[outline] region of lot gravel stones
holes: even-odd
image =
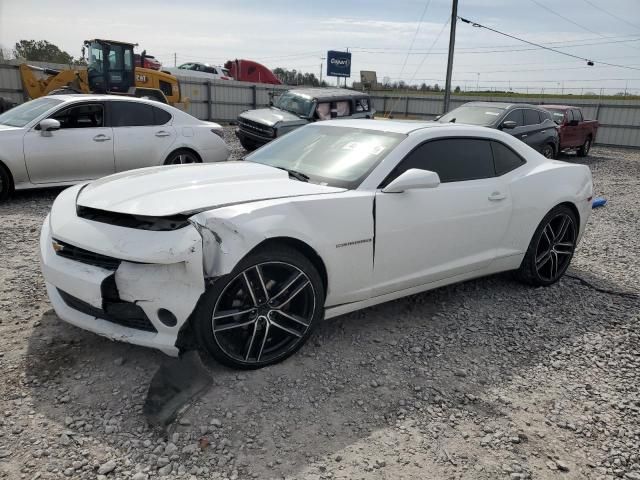
[[[184,411],[165,433],[149,428],[141,412],[150,378],[166,357],[151,350],[113,342],[64,324],[56,318],[47,300],[38,262],[39,227],[59,189],[22,193],[0,207],[0,474],[0,478],[21,479],[285,479],[640,479],[640,299],[615,292],[640,293],[640,241],[639,237],[640,152],[595,147],[587,160],[567,155],[566,161],[584,161],[592,168],[597,192],[606,196],[610,204],[594,212],[570,272],[594,286],[569,277],[549,288],[528,288],[503,275],[472,281],[399,300],[324,322],[303,350],[284,363],[258,371],[239,372],[208,362],[215,385]],[[228,128],[227,135],[236,159],[243,154]]]

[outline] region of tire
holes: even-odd
[[[0,163],[0,202],[4,201],[9,198],[13,191],[13,180],[10,174],[6,168]]]
[[[255,150],[259,147],[256,144],[245,139],[239,139],[242,146],[245,150],[250,152]]]
[[[577,152],[577,156],[582,157],[586,157],[590,151],[592,140],[591,136],[588,136],[582,146],[578,148]]]
[[[222,364],[239,369],[256,369],[280,362],[295,353],[307,340],[315,327],[323,319],[325,294],[321,277],[309,259],[295,249],[283,245],[257,250],[241,260],[231,273],[219,279],[203,296],[194,319],[194,330],[201,346]]]
[[[541,154],[546,158],[552,159],[555,158],[555,150],[552,144],[544,144],[541,150]]]
[[[522,262],[516,273],[517,278],[525,283],[536,286],[548,286],[558,281],[565,273],[572,259],[576,245],[579,227],[576,215],[567,205],[559,205],[547,213],[535,231]]]
[[[172,152],[167,158],[164,163],[164,165],[191,164],[189,163],[202,163],[201,159],[197,153],[191,150],[187,149],[179,149]]]

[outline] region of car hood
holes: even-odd
[[[22,129],[22,127],[17,127],[1,124],[0,125],[0,132],[7,131],[17,131]]]
[[[264,109],[251,110],[243,112],[239,117],[249,120],[255,121],[269,126],[273,126],[280,122],[294,122],[302,124],[307,123],[308,121],[292,113],[274,108],[262,108]]]
[[[148,216],[167,216],[179,214],[189,215],[223,206],[257,201],[306,195],[334,193],[344,191],[344,189],[308,183],[290,179],[287,172],[273,167],[251,162],[238,161],[207,164],[180,165],[145,168],[112,175],[87,184],[78,195],[77,204],[81,206],[119,213]]]

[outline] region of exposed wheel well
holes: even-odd
[[[170,152],[165,159],[164,165],[169,159],[169,158],[177,152],[182,151],[187,151],[195,155],[199,162],[202,163],[202,159],[200,155],[194,149],[187,147],[182,147],[175,149]]]
[[[314,249],[302,241],[291,237],[273,237],[265,240],[256,246],[249,254],[258,249],[263,249],[275,244],[281,245],[285,245],[298,251],[309,259],[317,270],[322,280],[325,292],[327,292],[328,284],[328,276],[325,264],[322,259]]]
[[[578,222],[578,228],[580,224],[580,216],[579,212],[577,208],[574,203],[568,202],[563,202],[556,206],[556,207],[562,205],[566,206],[571,209],[575,216]]]

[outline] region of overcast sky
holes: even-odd
[[[46,39],[75,56],[79,56],[83,40],[96,37],[135,42],[169,66],[173,66],[175,53],[179,64],[193,60],[219,64],[229,59],[246,58],[259,61],[271,68],[281,66],[319,74],[321,59],[329,49],[353,51],[351,80],[358,80],[359,70],[376,70],[380,82],[385,77],[410,83],[444,84],[451,0],[326,0],[214,1],[210,0],[156,1],[139,0],[81,1],[0,0],[0,47],[10,50],[19,39]],[[463,88],[488,87],[520,89],[584,91],[640,91],[640,0],[459,0],[459,15],[493,28],[582,57],[593,59],[596,66],[588,67],[584,61],[537,49],[482,29],[458,21],[453,83]],[[630,66],[637,70],[602,65],[597,61]],[[413,50],[406,55],[414,38]]]

